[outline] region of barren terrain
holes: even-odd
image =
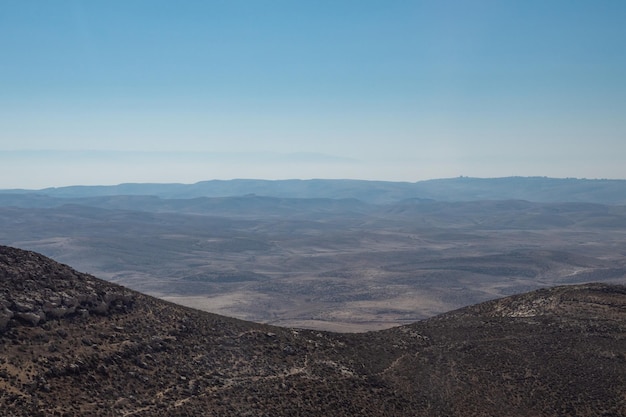
[[[620,416],[626,414],[626,286],[589,284],[551,288],[479,304],[408,325],[379,331],[354,334],[277,327],[244,321],[195,310],[150,297],[79,272],[32,252],[0,246],[0,414],[13,417],[136,416],[348,416],[393,417],[506,415],[511,417],[550,416]]]
[[[535,203],[517,200],[449,202],[415,199],[383,204],[372,204],[353,199],[259,197],[255,196],[173,199],[136,196],[120,196],[48,201],[41,207],[33,207],[33,197],[13,196],[10,204],[0,207],[0,242],[37,251],[105,279],[177,303],[238,318],[277,325],[345,331],[376,330],[410,322],[486,300],[548,286],[596,281],[626,283],[626,207],[585,203]]]

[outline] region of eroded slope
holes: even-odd
[[[575,415],[626,415],[626,290],[623,286],[585,285],[549,289],[481,304],[410,325],[363,334],[338,334],[272,327],[210,314],[167,303],[79,273],[35,253],[0,246],[0,308],[3,319],[0,328],[0,409],[8,416],[219,416],[272,415],[301,416],[460,416],[497,415],[524,416]]]

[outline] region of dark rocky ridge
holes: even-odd
[[[106,315],[129,310],[134,300],[134,293],[122,287],[111,286],[100,280],[90,279],[65,265],[54,263],[40,254],[5,247],[0,254],[0,264],[4,266],[0,271],[0,331],[5,331],[10,324],[29,324],[35,326],[48,320],[78,315],[86,318],[91,314]]]
[[[339,334],[273,327],[202,312],[164,302],[94,278],[31,252],[0,246],[0,296],[2,324],[0,331],[0,414],[8,416],[346,416],[565,416],[626,416],[626,286],[591,284],[552,288],[480,304],[409,325],[383,331],[357,334]]]

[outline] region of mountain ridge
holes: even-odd
[[[614,416],[626,414],[626,287],[620,285],[588,284],[550,288],[479,304],[411,324],[374,332],[345,334],[277,327],[238,320],[171,304],[83,274],[36,253],[0,246],[0,303],[6,321],[0,332],[0,405],[10,416],[187,416],[191,415],[396,416],[473,416],[503,414],[514,416],[544,415]]]
[[[390,203],[412,198],[432,199],[442,201],[513,200],[525,200],[537,202],[592,202],[608,204],[626,204],[626,180],[616,179],[588,179],[532,177],[473,178],[469,177],[453,178],[406,182],[337,179],[277,180],[243,179],[202,181],[192,184],[168,183],[159,184],[151,183],[130,183],[106,186],[71,186],[33,190],[0,190],[0,194],[30,194],[66,198],[76,198],[119,195],[149,195],[164,198],[226,197],[253,194],[271,197],[294,198],[355,198],[367,203],[382,204]]]

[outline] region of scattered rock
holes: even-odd
[[[4,309],[0,309],[0,332],[3,332],[7,327],[10,320],[14,317],[14,313],[10,310],[6,308],[2,308]]]
[[[32,326],[36,326],[42,319],[40,315],[35,313],[29,312],[26,313],[16,313],[15,312],[14,317]]]

